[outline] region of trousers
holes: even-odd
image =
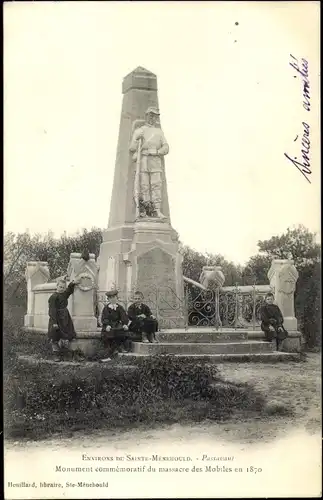
[[[283,325],[277,323],[276,321],[272,320],[273,321],[266,322],[262,321],[261,325],[261,329],[265,334],[266,340],[271,341],[275,338],[276,339],[280,341],[284,340],[288,336],[288,332],[285,329]]]
[[[129,338],[129,332],[125,331],[122,327],[115,327],[108,332],[102,329],[101,335],[101,339],[103,343],[104,347],[108,349],[110,355],[121,349],[129,350],[131,342]]]
[[[157,204],[161,203],[162,195],[162,181],[161,172],[140,172],[140,192],[142,200],[145,202],[153,201],[152,202]]]
[[[130,327],[130,331],[138,335],[139,335],[141,339],[144,332],[147,336],[148,340],[152,340],[155,338],[155,334],[158,330],[158,324],[157,320],[150,318],[136,318],[131,322]]]

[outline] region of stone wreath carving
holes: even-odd
[[[86,273],[82,273],[77,276],[78,281],[79,279],[80,281],[77,286],[80,290],[85,292],[88,291],[92,290],[95,286],[95,282],[93,278],[90,274]],[[84,284],[84,281],[88,283],[90,284]]]

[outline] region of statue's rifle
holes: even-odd
[[[139,202],[140,188],[140,167],[141,155],[142,139],[139,139],[138,142],[137,156],[136,163],[135,185],[135,194],[136,214],[136,218],[139,218],[140,214],[140,206]]]
[[[140,206],[139,202],[140,190],[140,169],[141,155],[142,143],[142,139],[139,139],[138,142],[137,152],[136,165],[135,179],[134,186],[134,198],[136,209],[136,218],[139,218],[140,214]],[[134,133],[136,129],[142,126],[145,122],[144,120],[136,120],[133,124],[133,133]]]

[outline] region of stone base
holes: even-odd
[[[284,320],[284,326],[288,332],[293,332],[297,331],[297,319],[293,317],[285,317]]]
[[[301,351],[301,333],[297,331],[290,331],[289,329],[288,333],[289,335],[287,339],[285,339],[282,345],[282,349],[286,352],[290,352],[292,353]],[[264,339],[265,337],[264,333],[260,330],[256,331],[254,331],[248,332],[248,338],[249,340],[253,340]],[[284,320],[284,324],[285,326],[285,322]]]
[[[35,331],[40,330],[46,330],[47,332],[49,318],[47,314],[38,314],[34,315],[25,315],[24,320],[24,326],[27,328],[34,329]],[[75,317],[71,317],[76,331],[85,331],[92,332],[96,330],[97,326],[97,319],[92,316],[79,316]]]
[[[247,361],[251,355],[253,361],[269,360],[268,356],[274,355],[273,359],[296,359],[301,350],[301,334],[297,332],[289,332],[289,336],[283,343],[283,352],[273,352],[273,344],[264,342],[264,333],[260,331],[241,331],[227,330],[215,332],[210,328],[192,329],[175,329],[158,332],[156,336],[160,343],[155,344],[134,342],[132,355],[147,357],[156,354],[169,354],[199,358],[217,357],[213,359],[221,360],[224,355],[223,360],[239,360],[241,356]],[[71,344],[71,349],[76,350],[80,349],[87,357],[102,351],[101,334],[101,329],[96,327],[89,331],[77,330],[77,337]],[[29,327],[25,327],[25,331],[37,334],[47,335],[47,329]],[[281,355],[290,353],[291,358]]]
[[[130,227],[120,228],[120,234],[117,229],[111,229],[105,232],[103,242],[100,248],[99,292],[100,300],[104,299],[104,293],[114,285],[119,291],[119,300],[127,308],[133,300],[133,291],[140,290],[144,295],[144,302],[148,304],[155,316],[161,316],[160,327],[179,327],[185,325],[186,309],[182,271],[182,257],[178,250],[178,243],[174,231],[169,222],[156,219],[147,218],[137,222]],[[116,237],[121,234],[122,238],[116,241]]]
[[[34,315],[28,314],[27,313],[24,317],[24,326],[27,327],[32,327],[34,323]]]
[[[291,336],[284,340],[282,346],[283,351],[286,352],[292,352],[290,353],[297,352],[301,352],[301,335],[293,337],[291,337]]]
[[[70,343],[70,349],[73,351],[78,351],[78,350],[82,352],[84,356],[89,356],[89,357],[94,355],[99,352],[98,351],[102,349],[102,344],[100,340],[101,339],[83,338],[77,338]]]
[[[188,343],[190,342],[180,343],[137,343],[133,343],[133,353],[148,355],[167,354],[176,354],[189,355],[193,354],[198,355],[227,354],[261,353],[273,352],[273,345],[267,342],[249,341],[242,342],[216,343]]]
[[[47,331],[48,327],[49,317],[47,313],[45,314],[35,314],[33,317],[33,324],[32,326],[37,329],[46,329]]]
[[[95,331],[97,327],[97,320],[95,317],[91,316],[75,316],[77,317],[72,317],[73,322],[76,332],[79,331],[87,331],[92,332],[90,331]]]
[[[179,328],[177,329],[164,330],[156,333],[156,338],[162,343],[199,343],[236,343],[240,341],[248,341],[248,336],[246,331],[238,332],[240,331],[232,332],[211,331],[211,328],[200,328],[190,328],[183,330]]]

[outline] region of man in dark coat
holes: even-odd
[[[277,350],[281,350],[282,343],[284,339],[288,336],[288,332],[285,329],[283,325],[284,320],[280,308],[274,303],[274,296],[272,293],[268,293],[265,298],[265,304],[261,308],[260,312],[261,320],[261,330],[265,333],[266,341],[271,342],[275,339],[276,346]]]
[[[128,325],[129,321],[125,309],[118,302],[118,293],[116,289],[105,293],[108,298],[108,303],[104,306],[101,317],[102,330],[101,331],[101,338],[105,347],[109,348],[109,357],[116,355],[118,352],[124,352],[129,349],[129,338]]]
[[[48,329],[48,337],[51,343],[55,361],[60,361],[69,348],[69,343],[77,336],[74,327],[73,322],[67,307],[68,305],[68,299],[74,291],[75,286],[78,282],[77,280],[73,281],[66,287],[66,277],[65,277],[58,280],[57,285],[57,290],[50,297],[48,301],[49,310],[48,311],[49,318]]]
[[[128,317],[131,322],[129,326],[131,332],[133,332],[134,336],[139,336],[143,342],[151,342],[149,343],[157,342],[155,334],[158,330],[158,323],[156,319],[152,314],[150,309],[147,305],[143,303],[143,295],[140,291],[136,291],[134,295],[134,303],[128,307]]]

